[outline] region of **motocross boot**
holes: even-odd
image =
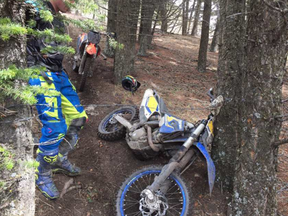
[[[61,173],[65,174],[69,176],[76,176],[81,174],[81,170],[78,166],[72,165],[68,159],[68,153],[72,150],[73,150],[76,145],[78,141],[78,135],[81,129],[85,123],[86,122],[86,118],[84,117],[82,118],[74,119],[71,123],[67,132],[65,136],[65,140],[64,140],[60,143],[59,150],[58,160],[57,161],[53,167],[53,172],[57,173]]]
[[[37,161],[39,162],[39,166],[36,170],[35,177],[36,182],[35,180],[36,185],[40,191],[41,191],[44,196],[50,199],[55,199],[59,197],[59,192],[56,187],[52,179],[52,173],[51,169],[53,165],[57,160],[58,155],[58,151],[57,149],[49,151],[42,151],[38,149],[38,154],[36,160]]]
[[[58,159],[54,166],[53,167],[53,172],[56,173],[62,173],[69,176],[76,176],[81,174],[81,169],[78,167],[72,164],[71,163],[68,159],[67,154],[63,155],[59,153],[58,155]]]

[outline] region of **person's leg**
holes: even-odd
[[[56,172],[61,172],[68,175],[72,176],[79,175],[81,171],[77,166],[72,165],[68,159],[68,153],[74,148],[77,143],[80,130],[81,130],[88,118],[84,109],[81,105],[80,101],[75,88],[69,80],[67,75],[63,71],[61,74],[62,83],[61,90],[61,104],[63,115],[65,116],[66,124],[68,128],[64,141],[60,143],[59,150],[59,159],[56,165],[52,170]]]
[[[41,121],[43,126],[41,131],[42,135],[40,139],[40,144],[39,148],[37,152],[38,154],[36,160],[38,161],[39,165],[36,171],[35,176],[37,186],[43,194],[45,196],[50,199],[55,199],[59,197],[59,193],[52,179],[52,166],[56,163],[58,156],[58,147],[66,133],[67,129],[67,126],[60,107],[61,106],[60,85],[60,79],[58,79],[51,74],[51,72],[46,72],[47,76],[54,82],[50,85],[46,82],[42,76],[40,76],[37,78],[30,79],[29,83],[33,86],[40,86],[44,88],[50,88],[45,94],[37,95],[37,110]]]

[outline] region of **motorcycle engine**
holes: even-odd
[[[146,137],[147,136],[146,131],[144,127],[141,128],[136,130],[130,134],[131,141],[132,140],[136,141],[143,137]]]

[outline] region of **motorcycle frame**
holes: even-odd
[[[215,170],[215,166],[211,157],[209,153],[203,144],[197,141],[201,133],[205,130],[208,120],[203,120],[194,131],[191,136],[187,139],[177,152],[162,169],[158,177],[156,177],[152,185],[147,188],[152,191],[158,191],[161,186],[167,178],[171,175],[174,170],[182,170],[188,163],[194,155],[194,150],[190,149],[193,145],[199,150],[206,160],[207,164],[208,176],[209,190],[211,195],[214,186],[215,176],[216,171]],[[114,118],[121,124],[127,128],[129,132],[134,130],[135,127],[127,120],[121,116],[115,114]],[[213,118],[213,115],[209,115],[209,118]]]

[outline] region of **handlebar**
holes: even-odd
[[[210,102],[211,102],[215,99],[213,91],[213,88],[210,88],[207,94],[210,98]]]

